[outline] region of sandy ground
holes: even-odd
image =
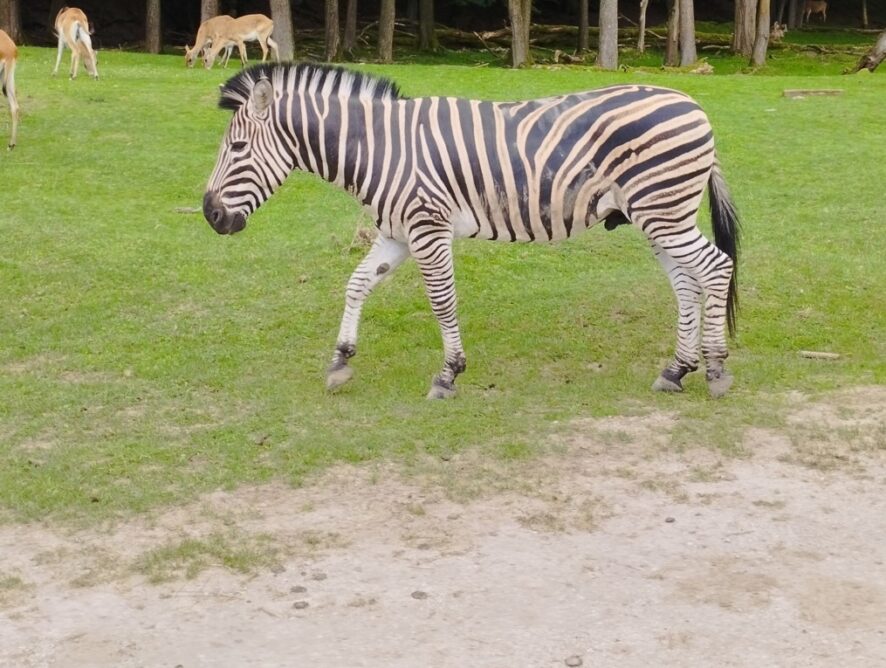
[[[190,506],[102,531],[74,532],[34,525],[0,527],[0,576],[13,577],[0,592],[0,665],[14,667],[61,666],[210,666],[525,667],[568,666],[886,666],[886,388],[866,386],[813,402],[797,396],[785,428],[748,430],[744,457],[723,457],[710,450],[675,451],[666,446],[668,432],[679,427],[669,414],[577,421],[551,440],[550,453],[539,461],[495,466],[476,453],[420,464],[405,472],[387,465],[335,469],[300,490],[276,485],[213,494]],[[260,539],[279,550],[273,562],[248,576],[215,566],[158,585],[133,572],[130,564],[157,545],[221,531],[246,543]]]

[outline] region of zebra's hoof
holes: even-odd
[[[652,386],[652,391],[665,392],[682,392],[683,388],[679,379],[675,381],[668,378],[661,374],[654,382]]]
[[[706,378],[710,395],[714,398],[719,398],[725,395],[730,388],[734,379],[731,374],[725,371],[721,371],[715,376]]]
[[[347,365],[343,365],[337,368],[332,368],[327,371],[326,380],[326,388],[328,391],[332,391],[347,383],[353,376],[353,369]]]
[[[456,396],[456,389],[454,384],[445,384],[436,380],[432,384],[432,386],[427,395],[427,399],[431,400],[440,399],[449,399]]]

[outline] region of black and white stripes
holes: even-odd
[[[697,103],[678,91],[641,85],[625,85],[529,101],[506,103],[439,97],[406,99],[390,81],[338,68],[303,64],[257,66],[241,72],[224,86],[220,105],[235,112],[203,201],[207,218],[219,233],[237,232],[294,168],[312,172],[350,191],[375,218],[380,237],[349,280],[344,318],[326,384],[333,388],[351,378],[347,360],[355,351],[361,304],[379,281],[410,255],[417,261],[443,335],[445,363],[432,385],[430,397],[453,395],[455,378],[465,365],[456,312],[452,244],[455,236],[511,241],[552,241],[565,239],[609,217],[612,224],[628,220],[645,234],[669,277],[680,305],[676,356],[653,385],[658,390],[681,390],[681,376],[699,366],[699,346],[705,359],[710,390],[715,396],[724,393],[732,381],[722,366],[727,354],[724,328],[734,323],[738,223],[716,159],[711,126]],[[695,220],[704,191],[709,184],[716,246],[702,236]]]

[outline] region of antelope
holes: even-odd
[[[803,12],[803,22],[809,23],[812,14],[821,14],[823,24],[826,20],[826,12],[828,4],[826,0],[805,0]]]
[[[221,50],[231,45],[238,45],[242,65],[247,64],[245,42],[250,41],[258,41],[262,50],[262,61],[267,60],[268,46],[272,50],[274,60],[280,60],[276,42],[270,37],[273,27],[273,21],[265,15],[259,14],[250,14],[235,19],[230,23],[223,26],[211,35],[211,47],[204,49],[203,63],[206,68],[210,69]]]
[[[187,67],[192,68],[197,57],[200,53],[212,43],[212,35],[223,33],[228,29],[228,25],[236,19],[228,15],[221,15],[205,20],[199,27],[193,48],[185,45],[185,62]],[[225,48],[226,52],[223,64],[226,68],[232,50],[234,45],[229,43]],[[245,55],[241,50],[241,60],[245,59]]]
[[[780,22],[774,22],[771,28],[770,37],[770,41],[774,42],[778,42],[782,40],[784,36],[787,31],[787,26],[779,23]]]
[[[13,41],[6,32],[0,29],[0,83],[3,93],[7,98],[11,116],[11,134],[8,146],[10,150],[15,147],[19,112],[18,104],[16,99],[14,74],[17,61],[17,47]]]
[[[92,46],[88,21],[83,11],[79,8],[63,7],[57,14],[54,25],[55,32],[58,36],[58,53],[53,75],[57,74],[65,45],[72,51],[70,78],[76,79],[79,61],[83,59],[84,68],[94,79],[98,79],[97,62],[96,53]]]

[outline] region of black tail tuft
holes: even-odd
[[[740,222],[720,167],[719,162],[715,161],[709,181],[709,196],[713,231],[715,243],[718,249],[727,254],[733,261],[733,268],[728,291],[726,308],[727,312],[727,324],[730,335],[734,336],[736,329],[736,315],[738,308],[738,270],[740,243]]]

